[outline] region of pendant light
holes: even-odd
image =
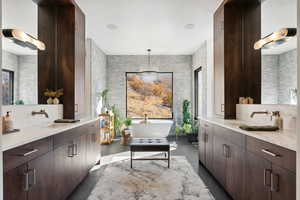
[[[149,79],[150,78],[152,80],[157,81],[158,79],[158,73],[159,72],[150,70],[152,66],[151,65],[151,49],[147,49],[148,55],[148,70],[142,72],[142,75],[143,79],[147,79],[145,78]]]
[[[272,33],[258,41],[254,44],[254,49],[257,50],[264,48],[268,48],[277,46],[284,43],[290,38],[296,36],[297,32],[297,29],[295,28],[283,28],[278,31]]]
[[[2,32],[3,36],[11,40],[16,44],[20,46],[29,48],[33,50],[40,50],[44,51],[46,48],[45,44],[41,41],[40,41],[29,34],[24,32],[24,31],[17,29],[2,29]]]

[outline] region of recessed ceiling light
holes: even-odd
[[[107,26],[106,27],[111,30],[115,30],[118,29],[117,25],[113,24],[107,24]]]
[[[185,27],[185,29],[194,29],[195,25],[196,24],[187,24],[183,27]]]

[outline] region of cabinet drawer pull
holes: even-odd
[[[269,179],[266,177],[271,174],[271,170],[269,169],[264,169],[264,185],[265,187],[269,187],[272,185],[266,181]]]
[[[278,192],[279,190],[279,175],[271,173],[271,191],[274,192]]]
[[[78,144],[74,144],[74,147],[73,150],[74,148],[73,155],[76,156],[78,155]]]
[[[68,157],[73,157],[74,155],[74,144],[72,144],[68,146]]]
[[[208,134],[206,132],[204,135],[204,142],[207,143],[208,141]]]
[[[223,107],[226,105],[222,104],[221,105],[221,111],[222,113],[225,112],[225,108]]]
[[[29,188],[31,188],[36,185],[36,169],[30,169],[32,170],[28,170],[28,174],[33,174],[31,175],[33,176],[29,178],[31,179],[32,178],[32,183],[31,181],[29,184]]]
[[[24,180],[24,186],[23,190],[25,191],[29,191],[29,174],[30,173],[26,172],[23,174],[25,179]]]
[[[38,152],[38,149],[33,149],[23,154],[19,154],[19,156],[25,157],[37,152]]]
[[[223,144],[223,155],[225,158],[227,154],[226,151],[226,146],[227,145]]]
[[[274,153],[269,151],[270,150],[264,149],[260,150],[264,153],[265,153],[273,157],[280,157],[280,156]]]

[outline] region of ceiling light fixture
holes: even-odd
[[[193,24],[187,24],[183,27],[185,27],[185,29],[189,29],[190,30],[195,28],[195,25]]]
[[[107,26],[106,27],[111,30],[115,30],[118,29],[117,25],[113,24],[107,24]]]
[[[40,50],[44,51],[46,48],[45,44],[29,34],[24,32],[24,31],[17,29],[3,29],[2,32],[3,36],[13,41],[14,43],[23,47],[25,47],[29,48],[33,50]]]
[[[297,33],[297,29],[295,28],[283,28],[276,32],[274,32],[272,33],[258,41],[254,44],[254,49],[257,50],[261,49],[262,48],[268,48],[282,44],[286,42],[289,38],[294,37]]]
[[[148,55],[148,70],[144,71],[142,71],[142,76],[147,78],[147,77],[151,76],[153,80],[158,80],[158,75],[157,71],[155,71],[151,70],[152,66],[151,65],[151,49],[147,49]]]

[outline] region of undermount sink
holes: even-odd
[[[49,128],[59,128],[63,126],[65,126],[65,124],[59,123],[50,123],[48,124],[44,127]]]
[[[266,125],[247,125],[243,124],[245,125],[240,125],[239,128],[243,130],[250,131],[276,131],[280,129],[276,126]]]

